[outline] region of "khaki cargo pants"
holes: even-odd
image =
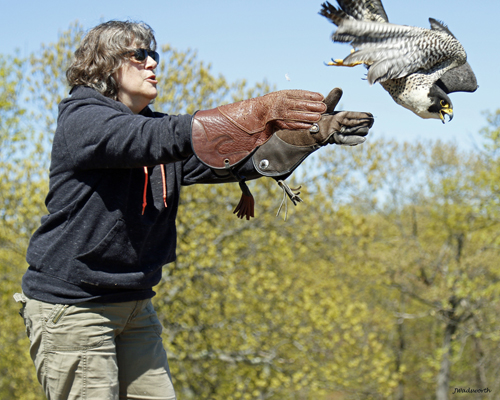
[[[166,353],[162,344],[161,336],[162,327],[150,300],[116,303],[83,303],[75,305],[50,304],[31,299],[19,293],[14,296],[15,300],[23,304],[21,312],[25,321],[27,333],[30,340],[30,353],[35,365],[39,382],[42,384],[48,400],[64,400],[69,399],[96,400],[141,399],[170,400],[176,398],[172,383]]]

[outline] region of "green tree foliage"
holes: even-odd
[[[35,399],[40,397],[38,386],[33,383],[35,375],[33,370],[25,367],[30,363],[26,337],[22,320],[17,314],[19,307],[13,304],[12,296],[19,288],[21,272],[25,267],[24,256],[30,229],[34,224],[33,215],[28,212],[33,205],[37,206],[37,199],[30,198],[37,195],[38,187],[29,180],[31,169],[23,170],[34,165],[24,157],[31,151],[30,146],[31,131],[25,122],[26,110],[20,105],[21,85],[20,85],[24,63],[20,58],[0,56],[0,205],[0,266],[1,288],[0,293],[2,306],[0,310],[0,397],[7,399],[14,399],[18,398]]]
[[[357,392],[360,386],[368,393],[372,391],[387,395],[394,382],[390,367],[391,357],[383,347],[379,335],[389,321],[372,310],[370,305],[358,298],[346,288],[343,281],[334,277],[340,272],[350,273],[348,263],[353,259],[345,250],[353,242],[366,240],[367,231],[344,234],[343,225],[363,224],[362,219],[354,221],[348,211],[336,215],[337,219],[318,214],[316,220],[310,218],[311,208],[287,223],[274,217],[280,196],[272,182],[258,182],[254,191],[259,204],[259,217],[251,222],[236,220],[227,207],[200,212],[203,208],[198,197],[185,196],[180,221],[182,239],[178,249],[179,257],[176,263],[167,267],[164,281],[158,290],[171,295],[156,300],[164,319],[172,370],[179,390],[187,398],[301,398],[316,398],[338,390]],[[217,196],[219,205],[230,204],[234,197],[226,196],[222,187]],[[321,233],[325,219],[331,223],[330,243]],[[339,246],[328,253],[328,259],[321,259],[326,247],[332,250],[332,243]]]
[[[60,100],[65,86],[61,85],[64,66],[68,61],[67,55],[75,44],[69,38],[70,33],[64,33],[59,43],[42,48],[40,55],[34,54],[27,59],[11,58],[1,60],[0,105],[0,143],[1,147],[0,166],[0,269],[2,276],[1,294],[2,298],[0,345],[2,357],[0,359],[0,397],[7,399],[38,399],[43,397],[35,376],[28,350],[29,346],[22,321],[18,314],[20,306],[14,303],[12,295],[20,290],[21,277],[26,268],[25,256],[27,244],[30,236],[39,223],[41,215],[45,214],[44,198],[48,188],[47,184],[50,146],[50,140],[54,128],[58,100]]]
[[[492,392],[480,398],[500,397],[498,349],[499,341],[499,241],[500,111],[486,115],[485,146],[479,151],[462,151],[441,141],[426,145],[380,141],[374,133],[368,142],[355,148],[326,147],[305,162],[289,180],[292,187],[302,184],[301,203],[276,216],[283,194],[272,178],[249,182],[255,198],[257,219],[240,221],[231,213],[240,195],[238,184],[198,185],[184,188],[178,220],[178,261],[166,266],[154,302],[164,326],[164,342],[168,352],[175,386],[181,399],[446,399],[456,387],[489,388]],[[12,296],[18,290],[26,267],[24,257],[29,237],[46,211],[43,203],[47,185],[50,144],[59,101],[68,94],[64,73],[84,29],[75,23],[54,44],[46,45],[26,59],[0,56],[0,261],[2,309],[0,315],[0,399],[43,399],[29,355],[28,342]],[[167,113],[187,113],[266,93],[272,89],[266,81],[250,87],[245,80],[229,82],[222,76],[213,76],[210,65],[198,60],[195,50],[180,51],[166,45],[161,48],[162,61],[157,69],[160,93],[152,107]]]
[[[373,289],[374,301],[393,313],[395,326],[392,331],[392,346],[395,352],[396,372],[402,373],[398,387],[400,399],[404,393],[411,398],[429,398],[446,399],[455,387],[488,387],[498,394],[497,367],[485,368],[489,352],[483,349],[496,349],[498,326],[493,315],[498,315],[499,259],[498,236],[500,232],[497,208],[491,206],[493,176],[488,173],[497,168],[498,162],[491,153],[459,152],[456,147],[437,142],[429,147],[404,143],[377,147],[363,146],[357,149],[361,157],[355,156],[346,161],[354,172],[348,182],[356,188],[349,201],[376,224],[377,230],[363,258],[372,271],[382,271],[379,281],[371,276],[367,285],[377,284]],[[380,289],[380,284],[390,290]],[[370,273],[360,270],[359,274]]]

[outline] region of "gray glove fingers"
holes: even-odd
[[[332,113],[338,104],[343,93],[342,89],[338,88],[333,88],[330,92],[325,99],[324,102],[327,106],[327,108],[326,113]]]
[[[367,126],[359,125],[351,127],[342,127],[340,133],[345,136],[352,135],[361,136],[365,136],[369,133],[369,129],[371,129]]]
[[[340,145],[354,146],[365,142],[367,137],[355,135],[347,135],[347,136],[341,133],[337,132],[333,135],[333,143]]]
[[[359,125],[368,126],[369,128],[373,126],[374,120],[373,115],[370,113],[360,112],[342,111],[333,114],[340,125],[348,127]]]

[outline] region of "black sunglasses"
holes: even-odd
[[[140,48],[142,49],[137,49],[131,52],[132,55],[136,60],[141,62],[145,60],[148,56],[150,57],[158,64],[160,59],[160,55],[155,51],[144,49]]]

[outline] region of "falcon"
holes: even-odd
[[[334,42],[349,43],[354,47],[350,55],[342,59],[333,60],[326,65],[354,67],[363,63],[368,69],[367,78],[370,85],[379,82],[396,103],[408,109],[422,118],[440,119],[444,124],[446,115],[451,122],[453,115],[453,106],[448,94],[459,91],[473,92],[478,88],[476,78],[468,62],[465,50],[445,24],[429,17],[430,29],[389,23],[387,15],[380,0],[337,0],[339,9],[328,2],[323,3],[320,13],[339,28],[331,35]]]

